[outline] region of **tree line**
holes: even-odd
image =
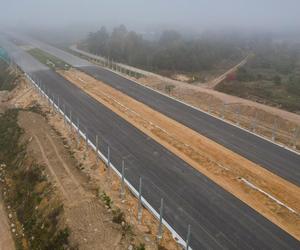
[[[123,63],[153,71],[195,72],[214,69],[218,64],[226,59],[227,61],[236,62],[242,58],[243,52],[240,45],[234,41],[229,39],[218,39],[211,37],[204,37],[192,39],[186,39],[180,33],[170,30],[163,31],[158,40],[152,41],[144,39],[142,35],[132,31],[128,31],[124,25],[115,28],[110,32],[103,26],[100,30],[90,33],[86,39],[79,45],[79,47],[92,53],[107,57],[115,61]]]

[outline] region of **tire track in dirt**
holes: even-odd
[[[37,135],[33,134],[34,138],[37,143],[41,153],[42,153],[42,155],[43,159],[47,166],[52,176],[55,180],[56,184],[58,185],[60,189],[63,194],[64,198],[68,199],[69,197],[65,189],[60,181],[53,168],[53,167],[48,159],[48,158],[41,143],[41,142],[37,136]]]
[[[71,172],[68,166],[64,160],[62,158],[58,151],[56,146],[53,141],[51,137],[47,134],[47,138],[50,142],[55,153],[57,157],[57,159],[59,159],[63,167],[67,173],[68,175],[74,183],[81,193],[83,191],[81,186],[74,176]]]
[[[15,247],[11,232],[8,219],[7,220],[7,215],[4,206],[4,204],[2,204],[2,198],[0,194],[0,249],[7,250],[15,250]]]
[[[99,199],[86,190],[82,178],[74,173],[75,169],[73,169],[74,163],[68,152],[65,148],[63,144],[57,136],[53,134],[51,128],[42,117],[34,113],[28,112],[21,112],[19,118],[21,124],[30,139],[31,136],[34,140],[29,141],[29,148],[34,151],[35,157],[40,157],[53,178],[58,190],[62,195],[66,222],[71,231],[70,238],[71,242],[78,244],[78,249],[91,250],[97,249],[104,250],[111,249],[119,250],[128,248],[128,246],[123,240],[121,231],[112,223],[110,214],[99,201]]]
[[[237,197],[268,219],[297,238],[299,238],[299,230],[298,226],[300,222],[299,217],[296,213],[292,213],[286,207],[291,207],[295,211],[299,210],[298,198],[299,188],[242,157],[219,145],[194,131],[175,121],[158,113],[147,106],[131,98],[84,73],[72,69],[68,71],[58,71],[61,75],[84,91],[96,100],[104,105],[165,147],[178,156],[229,192]],[[247,185],[240,181],[242,177],[276,198],[276,201],[271,199],[260,192],[255,192]]]

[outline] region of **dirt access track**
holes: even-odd
[[[28,142],[27,153],[35,159],[38,164],[45,166],[45,170],[49,178],[54,185],[59,196],[64,206],[64,215],[66,223],[70,230],[70,242],[80,249],[113,249],[117,250],[134,249],[145,244],[146,250],[158,250],[156,235],[158,224],[156,219],[147,211],[143,208],[143,215],[142,224],[138,224],[136,216],[138,207],[136,198],[126,190],[126,200],[120,200],[120,182],[118,177],[112,173],[107,177],[106,165],[102,161],[97,161],[93,150],[87,147],[82,139],[78,145],[76,133],[65,124],[63,117],[48,106],[47,102],[39,97],[30,84],[24,80],[12,91],[4,109],[12,107],[27,108],[34,107],[38,103],[40,108],[40,112],[20,111],[18,120],[19,126],[25,131],[23,140]],[[179,249],[178,245],[166,229],[163,238],[158,244],[166,249]],[[113,222],[114,214],[119,208],[124,214],[123,222],[117,223]],[[104,192],[111,201],[110,207],[98,196]]]
[[[11,233],[10,234],[11,229],[4,206],[1,199],[2,199],[1,194],[0,197],[0,249],[7,250],[15,250],[15,247],[13,239]]]
[[[122,237],[121,232],[110,223],[105,221],[105,214],[107,213],[105,209],[91,192],[87,191],[83,184],[87,182],[78,172],[74,166],[77,165],[75,160],[71,158],[69,153],[59,138],[43,118],[43,117],[35,113],[29,112],[20,112],[19,117],[19,124],[25,131],[25,135],[30,142],[28,146],[28,153],[34,156],[38,164],[44,165],[50,177],[54,182],[63,201],[66,219],[66,221],[71,230],[71,242],[76,242],[80,249],[121,249],[120,244]]]
[[[222,187],[234,195],[296,238],[300,240],[300,188],[277,176],[257,165],[219,145],[177,122],[153,110],[147,106],[131,98],[101,82],[79,71],[73,69],[68,71],[58,71],[61,75],[132,124],[177,155]]]

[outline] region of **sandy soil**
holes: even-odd
[[[275,139],[277,142],[294,148],[294,140],[295,130],[300,127],[300,116],[283,110],[233,96],[200,86],[177,82],[173,83],[174,87],[170,94],[165,87],[171,84],[154,77],[145,77],[139,79],[138,82],[142,84],[166,94],[168,94],[176,99],[180,100],[193,106],[212,113],[220,117],[221,117],[224,110],[224,119],[234,123],[238,122],[243,127],[252,131],[254,130],[254,123],[255,125],[255,132],[270,139],[272,136],[274,121],[276,121],[276,130]],[[300,131],[296,141],[296,149],[300,150]],[[238,111],[241,115],[236,115]]]
[[[0,197],[0,239],[0,249],[3,250],[14,250],[15,248],[14,242],[11,234],[11,230],[8,219],[7,214],[1,199],[1,194]]]
[[[179,81],[186,82],[188,82],[192,79],[186,75],[182,74],[175,74],[171,76],[173,77],[172,78]]]
[[[25,131],[27,139],[32,138],[28,146],[28,151],[36,159],[38,164],[45,165],[48,172],[62,197],[64,206],[64,214],[66,218],[66,222],[71,230],[71,241],[78,245],[79,249],[124,249],[130,245],[127,238],[123,239],[120,229],[109,220],[111,216],[105,208],[93,194],[84,185],[89,181],[81,175],[75,167],[78,164],[71,157],[61,140],[54,132],[43,117],[35,113],[27,112],[21,112],[19,115],[19,124]]]
[[[30,112],[20,112],[19,121],[20,126],[25,129],[25,136],[29,142],[28,152],[34,156],[40,164],[45,165],[48,175],[54,183],[64,203],[64,212],[67,224],[71,231],[71,242],[81,249],[127,249],[145,242],[146,250],[158,249],[158,243],[156,237],[158,225],[157,221],[147,210],[143,209],[143,216],[142,223],[138,225],[137,216],[137,200],[127,189],[125,201],[120,199],[120,179],[113,173],[107,174],[106,167],[102,161],[97,162],[94,152],[90,149],[85,147],[85,143],[81,140],[79,148],[74,131],[64,124],[62,117],[48,107],[44,99],[40,98],[28,83],[23,79],[14,92],[8,96],[9,102],[6,106],[15,106],[23,108],[27,108],[39,103],[46,117]],[[170,234],[165,228],[163,239],[159,244],[167,249],[180,249]],[[120,225],[112,222],[112,210],[119,208],[125,213],[125,224]],[[114,203],[112,209],[107,208],[97,195],[103,191],[107,193]]]
[[[112,88],[79,71],[71,70],[72,71],[60,72],[66,78],[81,88],[89,94],[128,121],[179,156],[194,167],[224,188],[246,203],[273,222],[300,240],[300,189],[296,186],[271,173],[240,156],[232,152],[171,119],[157,112]],[[265,192],[266,192],[275,198],[273,200],[262,192],[256,190],[250,187],[242,180],[248,181]],[[281,205],[274,200],[276,199],[284,203],[287,207]],[[291,212],[289,208],[293,209],[296,212]]]
[[[225,119],[234,123],[238,123],[243,127],[257,133],[270,139],[273,137],[273,126],[276,130],[274,139],[279,143],[291,147],[296,150],[300,150],[300,115],[292,113],[276,108],[216,91],[211,88],[220,83],[229,74],[235,71],[247,62],[249,56],[226,72],[221,74],[218,78],[214,76],[221,73],[217,73],[207,79],[205,83],[199,83],[199,85],[191,85],[179,80],[172,79],[150,72],[122,64],[117,64],[120,66],[142,74],[146,77],[138,79],[138,82],[142,84],[162,92],[201,109],[211,112],[218,116],[222,116],[223,110]],[[88,57],[102,59],[101,57],[94,55],[78,49],[76,45],[72,45],[71,49]],[[171,93],[168,92],[166,86],[169,86],[170,84],[175,86]],[[130,79],[125,73],[123,76]],[[241,115],[236,115],[238,110]],[[136,81],[135,77],[131,79]],[[222,105],[225,104],[225,109]]]

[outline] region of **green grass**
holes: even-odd
[[[7,63],[0,59],[0,91],[1,91],[5,90],[10,91],[16,86],[15,82],[17,78],[17,75],[9,69],[9,67]]]
[[[229,82],[224,82],[218,85],[216,89],[219,91],[243,98],[255,101],[260,103],[264,103],[268,105],[278,107],[285,110],[292,112],[300,112],[300,96],[294,93],[289,92],[286,88],[282,86],[278,86],[270,82],[263,81],[255,82],[244,82],[233,81]]]
[[[30,54],[42,63],[51,68],[55,70],[61,69],[65,70],[69,70],[71,66],[65,62],[60,59],[45,52],[37,48],[35,48],[28,51],[29,55]]]
[[[250,63],[239,69],[236,75],[236,79],[230,80],[226,80],[217,86],[216,90],[232,95],[266,104],[271,106],[275,106],[288,111],[298,113],[300,112],[300,72],[296,70],[288,74],[283,74],[273,68],[260,68],[252,66],[250,61]]]
[[[5,183],[0,184],[0,187],[6,188],[7,193],[3,200],[7,205],[9,204],[17,216],[12,218],[16,225],[23,225],[25,238],[15,237],[16,249],[70,249],[68,240],[69,234],[68,228],[60,226],[60,220],[63,207],[56,197],[52,186],[43,173],[43,167],[35,163],[26,153],[26,145],[20,143],[20,138],[24,131],[18,125],[17,121],[19,112],[16,108],[5,112],[0,118],[0,163],[5,163],[7,167],[5,169]],[[20,227],[17,227],[17,233],[21,235]],[[42,208],[39,207],[43,204]]]
[[[108,208],[111,208],[112,207],[112,203],[113,203],[110,197],[103,191],[100,195],[101,200],[103,201]]]

